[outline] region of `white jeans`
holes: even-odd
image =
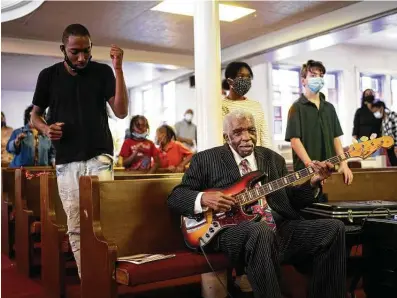
[[[111,155],[100,155],[87,161],[69,163],[56,166],[56,171],[59,195],[63,205],[67,218],[68,232],[69,240],[78,268],[79,277],[81,264],[80,259],[80,225],[79,202],[79,176],[98,176],[100,180],[113,180],[113,161]]]

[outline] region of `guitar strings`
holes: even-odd
[[[268,183],[257,189],[248,190],[242,193],[237,195],[236,197],[240,206],[243,206],[254,202],[261,198],[282,188],[292,184],[298,180],[305,178],[314,173],[314,170],[310,167],[306,168],[298,171],[287,175],[283,177]],[[341,162],[351,157],[348,151],[342,154],[331,158],[326,160],[325,162],[330,162],[336,164]],[[251,193],[254,198],[253,199],[249,198]],[[269,187],[271,184],[272,188]],[[287,180],[287,183],[284,181]]]

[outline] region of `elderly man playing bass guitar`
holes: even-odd
[[[183,216],[182,229],[187,244],[193,248],[202,249],[213,249],[224,252],[236,267],[244,267],[256,298],[281,298],[280,281],[280,263],[303,263],[311,265],[311,279],[308,285],[307,298],[346,298],[346,256],[344,224],[340,221],[330,219],[304,220],[298,210],[314,202],[321,188],[321,181],[329,177],[333,167],[333,163],[313,161],[308,168],[288,175],[285,160],[278,154],[267,148],[255,146],[257,138],[255,123],[252,115],[244,111],[234,111],[224,117],[224,130],[225,145],[200,152],[194,155],[180,185],[175,188],[168,198],[168,206]],[[312,178],[298,186],[290,186],[295,182],[308,177]]]

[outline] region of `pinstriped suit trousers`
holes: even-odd
[[[244,264],[246,272],[256,298],[281,298],[280,279],[280,264],[291,264],[298,267],[303,264],[305,268],[310,268],[310,280],[307,291],[307,298],[346,298],[346,256],[344,224],[337,220],[320,219],[318,220],[286,220],[281,225],[277,224],[277,234],[271,231],[265,222],[245,222],[224,231],[219,237],[219,249],[227,254],[233,264]]]

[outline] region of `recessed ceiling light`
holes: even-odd
[[[190,16],[194,16],[194,2],[190,1],[183,2],[179,1],[165,0],[167,1],[163,1],[151,9],[151,10],[164,12],[182,15]],[[219,17],[221,21],[232,22],[256,11],[257,10],[247,8],[229,5],[223,4],[219,4]]]

